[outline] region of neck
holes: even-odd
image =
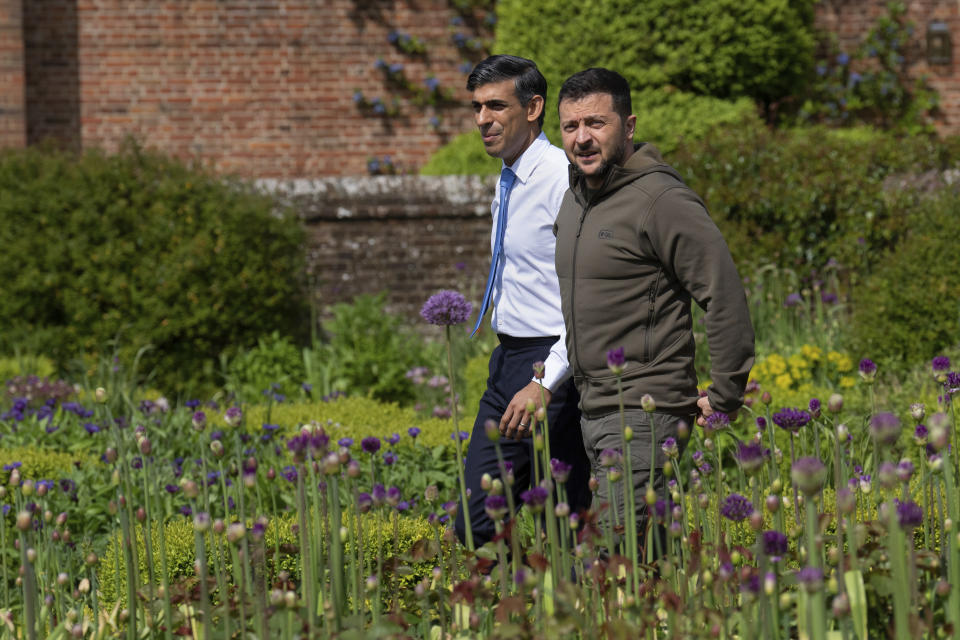
[[[540,133],[540,129],[536,128],[528,131],[525,137],[523,147],[509,158],[503,158],[505,166],[512,167],[519,158],[537,138]]]

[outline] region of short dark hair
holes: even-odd
[[[535,95],[541,96],[545,102],[547,91],[547,81],[532,60],[512,55],[493,55],[483,60],[476,65],[468,77],[466,88],[471,92],[483,85],[513,79],[515,83],[515,94],[520,104],[526,106]],[[538,124],[542,129],[545,113],[545,107],[538,120]]]
[[[632,105],[629,85],[626,79],[618,73],[604,68],[590,68],[572,75],[563,84],[558,95],[558,106],[564,99],[579,100],[591,94],[604,93],[611,95],[614,111],[624,120],[632,114]]]

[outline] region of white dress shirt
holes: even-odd
[[[562,314],[558,280],[555,268],[555,241],[553,226],[565,192],[568,188],[568,161],[564,152],[551,144],[542,131],[510,168],[517,176],[508,198],[506,226],[499,269],[494,281],[492,327],[498,333],[516,337],[560,336],[545,361],[544,386],[552,391],[569,376],[565,338],[565,328]],[[499,212],[500,187],[498,182],[491,206],[494,231],[491,238],[491,254],[494,244]]]

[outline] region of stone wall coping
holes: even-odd
[[[476,218],[490,215],[490,204],[497,176],[453,175],[441,176],[387,175],[383,176],[334,176],[309,179],[286,179],[264,178],[252,181],[256,189],[275,198],[279,205],[294,207],[305,222],[324,220],[361,220],[391,218],[452,217]]]

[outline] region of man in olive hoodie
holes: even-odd
[[[570,162],[569,185],[553,228],[557,239],[555,258],[565,323],[568,359],[580,397],[584,445],[600,487],[594,506],[609,499],[605,470],[600,467],[601,451],[623,448],[617,381],[620,377],[627,425],[632,426],[631,458],[641,540],[646,522],[645,496],[651,465],[651,420],[656,441],[654,470],[662,466],[666,456],[660,446],[667,437],[676,437],[679,422],[705,424],[715,411],[733,415],[740,407],[754,356],[754,335],[742,284],[726,243],[700,199],[650,144],[633,144],[635,123],[627,81],[614,71],[593,68],[572,75],[557,95],[563,147]],[[711,364],[711,384],[700,398],[694,364],[695,343],[692,329],[691,300],[704,309]],[[623,361],[613,373],[607,355],[622,348]],[[665,496],[663,474],[654,474],[654,488],[661,500]],[[622,521],[622,496],[618,505]]]

